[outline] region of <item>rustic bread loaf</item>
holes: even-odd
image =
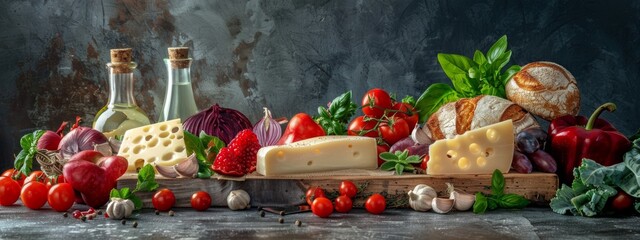
[[[437,140],[446,138],[449,139],[461,134],[469,130],[479,128],[500,122],[509,119],[513,119],[514,131],[514,135],[524,129],[531,127],[540,127],[533,116],[521,107],[511,101],[491,95],[482,95],[474,98],[466,98],[443,105],[440,109],[430,116],[427,121],[425,130],[433,140]]]
[[[526,65],[508,81],[505,87],[507,98],[532,113],[550,121],[558,117],[565,115],[578,115],[580,104],[580,96],[576,81],[572,74],[563,67],[553,62],[534,62]]]

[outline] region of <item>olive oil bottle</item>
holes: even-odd
[[[132,48],[126,48],[124,49],[111,49],[111,62],[106,65],[109,70],[109,97],[107,105],[102,108],[95,116],[93,124],[93,128],[104,133],[108,137],[119,138],[128,130],[134,128],[150,124],[149,118],[138,106],[133,95],[134,87],[134,81],[133,72],[138,65],[132,61]]]
[[[169,58],[164,60],[166,65],[168,74],[167,89],[162,110],[159,115],[158,123],[159,122],[180,118],[182,122],[187,118],[197,113],[198,109],[195,102],[192,88],[190,70],[192,59],[188,57],[189,48],[185,47],[176,47],[174,48],[168,48]]]

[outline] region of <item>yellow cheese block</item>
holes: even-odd
[[[352,136],[322,136],[304,140],[287,145],[262,147],[258,152],[257,169],[257,173],[267,176],[306,173],[338,170],[351,169],[377,169],[377,148],[375,138]]]
[[[509,171],[513,157],[514,143],[513,124],[511,119],[501,122],[466,132],[451,139],[445,139],[439,140],[430,145],[429,152],[430,159],[427,164],[427,174],[437,175],[460,174],[491,174],[496,168],[505,174]]]
[[[161,166],[173,166],[187,159],[187,155],[182,125],[179,118],[173,120],[131,129],[125,132],[122,143],[119,150],[118,155],[127,158],[129,165],[127,171],[132,172],[148,163],[152,163]]]

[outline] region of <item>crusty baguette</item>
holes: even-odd
[[[494,96],[488,95],[482,95],[474,98],[466,98],[443,105],[440,109],[430,116],[426,123],[427,127],[423,128],[433,140],[446,139],[450,139],[469,130],[479,128],[500,122],[509,119],[513,119],[514,133],[515,134],[529,127],[540,127],[535,118],[520,106],[508,100]]]

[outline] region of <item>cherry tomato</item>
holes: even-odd
[[[48,179],[44,172],[37,170],[35,171],[34,171],[24,180],[24,184],[26,184],[33,181],[37,181],[43,183],[45,183],[49,180]]]
[[[311,187],[307,190],[306,195],[306,202],[307,202],[310,207],[316,198],[322,197],[326,197],[326,195],[323,189],[319,187]]]
[[[380,88],[375,88],[368,91],[365,95],[362,100],[362,110],[364,114],[370,117],[379,119],[385,114],[385,110],[392,108],[392,102],[390,97],[388,93]]]
[[[365,203],[365,207],[367,211],[373,214],[381,214],[379,213],[385,212],[384,211],[386,207],[386,202],[385,198],[381,195],[376,193],[372,195],[368,198],[367,199]]]
[[[377,144],[377,149],[378,163],[378,167],[382,165],[385,161],[379,157],[381,153],[385,152],[389,152],[390,148],[388,145],[383,144],[379,144],[378,146]]]
[[[312,212],[319,217],[324,218],[325,218],[331,215],[333,211],[333,205],[331,201],[328,198],[324,197],[317,197],[313,202],[311,206]]]
[[[33,181],[28,183],[22,188],[21,192],[20,197],[24,205],[29,208],[35,210],[40,209],[47,201],[48,195],[48,191],[45,184],[41,182]]]
[[[427,164],[430,158],[428,154],[426,154],[423,159],[423,160],[420,165],[420,168],[426,171],[427,167]]]
[[[367,119],[367,121],[365,121],[364,116],[358,116],[352,120],[348,127],[347,134],[353,136],[366,136],[375,138],[379,136],[378,131],[374,129],[376,126],[377,121],[372,119]],[[359,134],[364,134],[362,135]]]
[[[342,195],[352,198],[356,196],[358,190],[356,186],[353,182],[346,180],[344,181],[342,181],[340,187],[339,186],[339,191],[340,195]]]
[[[10,206],[14,204],[18,199],[20,196],[21,187],[18,182],[9,177],[2,176],[1,178],[0,176],[0,205],[5,206]]]
[[[171,209],[174,205],[176,201],[175,196],[171,190],[167,189],[161,189],[155,193],[152,199],[152,201],[154,208],[160,211],[167,211]]]
[[[192,208],[198,211],[204,211],[208,209],[210,207],[212,200],[210,196],[207,192],[203,191],[199,191],[195,193],[194,193],[191,198],[191,204]]]
[[[335,204],[335,209],[337,212],[344,213],[350,212],[353,206],[353,202],[351,198],[345,195],[343,195],[336,198],[335,201],[334,206]]]
[[[48,194],[48,203],[55,211],[62,212],[66,211],[71,208],[75,201],[75,195],[73,187],[68,183],[58,183],[50,188]]]
[[[419,119],[419,116],[412,105],[408,103],[405,103],[399,102],[394,104],[393,109],[399,111],[395,113],[395,116],[398,117],[405,119],[406,120],[410,128],[414,128],[417,123]]]
[[[26,180],[26,175],[25,175],[22,173],[21,172],[18,178],[18,176],[14,176],[15,169],[9,169],[5,171],[4,171],[2,175],[0,176],[10,177],[12,178],[18,182],[20,186],[23,186],[24,184],[25,178]]]
[[[46,183],[47,189],[51,189],[51,187],[60,183],[64,183],[66,182],[64,176],[62,175],[60,175],[56,178],[58,179],[49,179]]]
[[[380,132],[383,139],[387,144],[392,145],[398,141],[405,138],[409,136],[411,132],[409,126],[405,120],[401,118],[394,117],[390,121],[386,123],[382,123],[379,127]]]
[[[618,213],[626,213],[628,209],[632,207],[634,200],[635,199],[623,191],[618,189],[618,193],[610,200],[610,205],[613,210]]]

